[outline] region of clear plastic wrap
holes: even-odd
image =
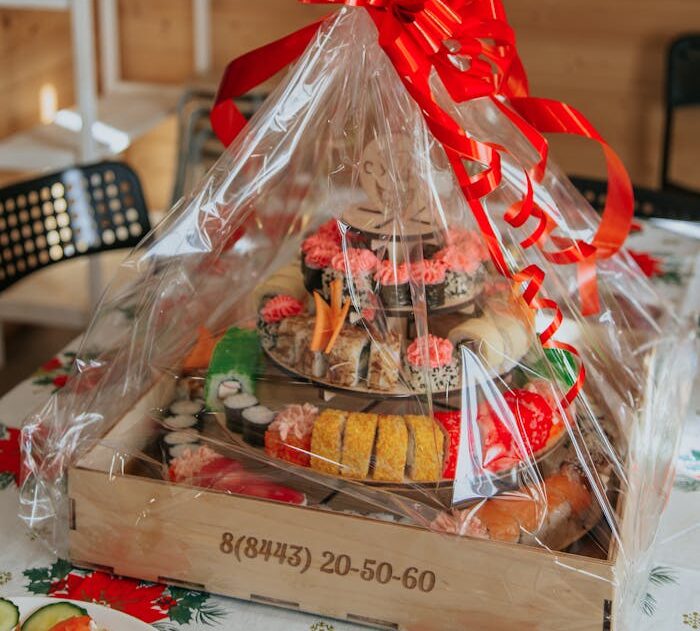
[[[44,408],[25,422],[21,518],[56,552],[66,555],[72,517],[67,488],[71,470],[98,447],[110,452],[109,477],[138,476],[244,496],[397,522],[433,531],[435,537],[458,536],[536,548],[553,564],[566,565],[559,552],[614,561],[613,574],[601,573],[600,580],[615,583],[615,620],[632,621],[648,553],[673,475],[673,461],[696,362],[692,327],[671,313],[624,250],[597,264],[600,311],[584,318],[580,309],[576,266],[551,264],[538,248],[522,249],[523,232],[503,220],[503,212],[523,198],[525,183],[520,165],[533,166],[538,156],[524,136],[488,97],[454,105],[436,78],[432,87],[470,137],[507,148],[501,185],[482,200],[512,269],[534,264],[545,271],[542,293],[557,301],[565,317],[556,337],[576,347],[578,358],[564,350],[543,349],[537,337],[545,326],[520,296],[520,286],[498,273],[445,154],[378,43],[375,27],[362,9],[343,10],[326,22],[292,71],[191,195],[183,199],[128,258],[101,303],[78,354],[75,374]],[[600,218],[550,159],[545,176],[533,185],[536,202],[559,224],[559,234],[585,240],[594,236]],[[147,392],[166,392],[137,423],[123,429],[123,420]],[[581,363],[587,372],[584,387],[569,407],[561,403],[577,379]],[[197,496],[172,495],[182,511],[207,511]],[[137,524],[151,508],[123,517]],[[561,591],[552,589],[552,607]]]

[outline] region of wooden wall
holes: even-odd
[[[582,110],[623,157],[636,183],[657,184],[662,124],[662,97],[665,51],[672,38],[693,28],[700,32],[700,2],[696,0],[666,0],[662,3],[642,0],[504,0],[517,35],[520,49],[529,73],[534,94],[563,100]],[[0,10],[0,137],[37,121],[37,90],[49,80],[57,86],[60,107],[71,101],[70,35],[67,16],[59,14]],[[192,75],[191,0],[119,0],[123,76],[128,79],[170,83],[185,81]],[[292,0],[213,0],[213,57],[219,71],[231,57],[284,34],[329,11],[325,6],[303,6]],[[167,199],[165,168],[172,157],[163,154],[174,150],[173,126],[167,124],[132,148],[129,153],[143,173],[157,172],[151,192],[159,201]],[[554,155],[570,173],[598,175],[603,173],[601,156],[594,144],[579,140],[553,139]],[[700,143],[700,111],[685,116],[677,153],[680,179],[700,186],[700,167],[696,148]]]

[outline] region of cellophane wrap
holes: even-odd
[[[543,348],[537,336],[547,324],[525,304],[515,283],[496,272],[480,232],[444,154],[379,44],[375,27],[363,9],[345,9],[324,24],[305,53],[203,180],[125,260],[83,339],[72,377],[41,411],[29,417],[23,428],[24,472],[20,516],[57,553],[66,555],[70,513],[67,486],[71,467],[87,467],[95,449],[107,450],[110,477],[144,476],[192,486],[392,521],[434,531],[436,537],[470,537],[536,548],[552,562],[567,565],[562,552],[613,561],[614,569],[599,580],[615,582],[615,619],[633,621],[645,585],[648,556],[673,479],[675,453],[696,364],[692,327],[663,302],[625,250],[596,264],[600,311],[582,316],[576,265],[551,264],[537,247],[521,248],[524,232],[503,221],[503,211],[524,197],[523,171],[538,159],[531,145],[487,97],[454,105],[436,78],[432,87],[469,136],[505,147],[502,183],[482,201],[499,237],[499,244],[513,270],[534,264],[546,272],[542,292],[557,302],[565,316],[556,338],[572,344],[580,355]],[[544,177],[534,184],[536,202],[558,222],[560,235],[587,240],[594,235],[600,218],[551,159]],[[145,394],[159,388],[166,393],[126,432],[121,425]],[[561,405],[584,365],[586,378],[572,405]],[[150,506],[124,519],[147,524]],[[198,511],[196,497],[182,511]]]

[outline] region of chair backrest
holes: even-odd
[[[663,150],[661,172],[662,189],[684,190],[680,187],[673,184],[669,178],[671,143],[673,131],[673,116],[676,108],[695,105],[700,105],[700,34],[684,35],[673,41],[668,51],[665,102],[666,114],[663,141]]]
[[[114,249],[135,247],[151,228],[140,182],[134,171],[123,163],[106,161],[90,165],[74,167],[0,189],[0,291],[39,269],[63,260]]]
[[[644,218],[654,217],[692,221],[700,221],[700,196],[674,191],[657,191],[642,187],[634,186],[635,201],[634,205],[635,215]],[[571,176],[571,181],[597,212],[603,210],[606,198],[607,184],[605,180],[577,177]]]
[[[174,206],[181,197],[190,192],[191,188],[216,161],[225,149],[211,129],[210,118],[211,107],[216,93],[203,89],[189,89],[183,93],[177,106],[178,134],[177,165],[171,200]],[[263,103],[267,95],[263,93],[245,94],[235,100],[246,119],[250,119]]]

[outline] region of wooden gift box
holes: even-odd
[[[315,508],[294,506],[174,484],[159,478],[143,459],[129,456],[142,451],[158,430],[148,411],[164,403],[169,386],[155,385],[131,411],[114,424],[102,442],[69,469],[68,484],[70,503],[69,555],[74,564],[136,578],[167,583],[387,629],[422,631],[584,630],[597,631],[613,629],[614,570],[617,556],[614,545],[608,546],[606,558],[546,551],[540,548],[438,534],[425,529]],[[311,499],[319,490],[311,485],[305,490]]]

